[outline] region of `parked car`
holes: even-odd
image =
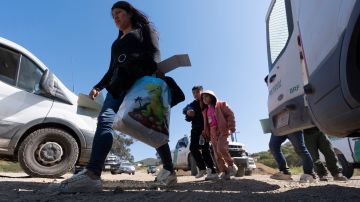
[[[106,171],[112,170],[110,169],[112,168],[117,168],[119,165],[121,161],[119,156],[116,155],[112,153],[109,153],[105,161],[103,170]]]
[[[118,167],[112,167],[111,170],[111,174],[115,175],[116,174],[128,173],[130,176],[131,174],[134,175],[135,173],[135,167],[129,162],[121,162]]]
[[[159,171],[159,168],[158,167],[154,165],[150,165],[149,167],[148,165],[147,172],[148,174],[152,173],[151,174],[158,172],[156,171]]]
[[[256,164],[254,159],[252,157],[248,157],[248,165],[245,170],[245,173],[244,174],[248,176],[251,176],[253,172],[256,168]]]
[[[0,37],[0,134],[0,159],[18,161],[24,172],[33,177],[46,177],[55,178],[60,176],[71,170],[76,164],[80,165],[86,163],[90,157],[92,143],[97,123],[97,115],[101,108],[101,104],[93,101],[86,96],[77,96],[62,83],[40,60],[27,50],[21,46],[6,39]]]
[[[348,178],[352,178],[354,171],[355,168],[360,168],[360,139],[359,137],[355,137],[339,138],[333,136],[329,136],[329,138],[333,146],[335,152],[342,167],[342,174]],[[325,161],[324,156],[320,154],[320,158],[324,163]]]
[[[254,161],[255,160],[248,156],[248,154],[245,150],[244,144],[237,142],[236,134],[231,134],[228,139],[229,143],[229,153],[233,158],[235,163],[239,169],[236,175],[237,176],[251,175],[253,170],[257,167],[256,166]],[[172,153],[173,165],[176,170],[181,169],[185,171],[191,170],[191,175],[196,175],[198,171],[195,161],[191,154],[190,149],[190,141],[188,136],[184,136],[183,138],[179,139],[174,150],[170,153]]]

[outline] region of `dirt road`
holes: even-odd
[[[63,202],[72,201],[142,201],[167,201],[169,202],[182,201],[280,201],[360,201],[360,176],[356,176],[347,182],[336,182],[332,181],[326,182],[304,183],[299,183],[299,176],[294,176],[294,181],[279,181],[270,179],[268,175],[256,175],[237,178],[233,178],[228,181],[206,181],[189,176],[182,175],[178,176],[178,185],[167,189],[153,187],[154,176],[139,170],[135,175],[120,174],[122,175],[112,175],[109,173],[104,173],[103,178],[103,191],[99,193],[73,193],[69,194],[53,193],[44,193],[44,191],[52,179],[32,178],[23,173],[0,173],[0,201],[59,201]],[[56,184],[72,175],[68,174],[61,179],[57,179]]]

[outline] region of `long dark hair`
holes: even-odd
[[[152,51],[156,50],[155,46],[152,41],[151,37],[150,28],[150,24],[151,24],[147,16],[142,12],[134,7],[129,3],[125,1],[119,1],[115,3],[114,3],[111,9],[112,10],[116,8],[119,8],[124,10],[132,16],[131,19],[131,23],[134,29],[135,28],[140,28],[142,34],[144,46],[151,51]],[[153,25],[151,26],[154,32],[156,32],[156,31]],[[119,38],[122,34],[121,30],[119,31]]]
[[[124,10],[128,13],[132,15],[131,20],[132,25],[138,28],[138,27],[142,27],[150,24],[150,22],[145,14],[140,11],[132,6],[131,4],[125,1],[119,1],[115,3],[114,3],[111,9],[112,10],[116,9],[114,8],[119,8]]]

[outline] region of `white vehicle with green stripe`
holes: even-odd
[[[276,135],[284,135],[304,129],[316,126],[322,131],[327,134],[340,137],[351,136],[360,136],[360,23],[360,1],[352,0],[318,0],[314,1],[294,0],[272,0],[267,14],[266,21],[268,55],[269,73],[266,79],[269,91],[268,98],[268,108],[271,132]]]

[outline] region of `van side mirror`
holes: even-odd
[[[54,77],[53,73],[46,69],[42,76],[40,80],[40,89],[43,94],[52,95],[50,96],[55,96],[56,91]]]

